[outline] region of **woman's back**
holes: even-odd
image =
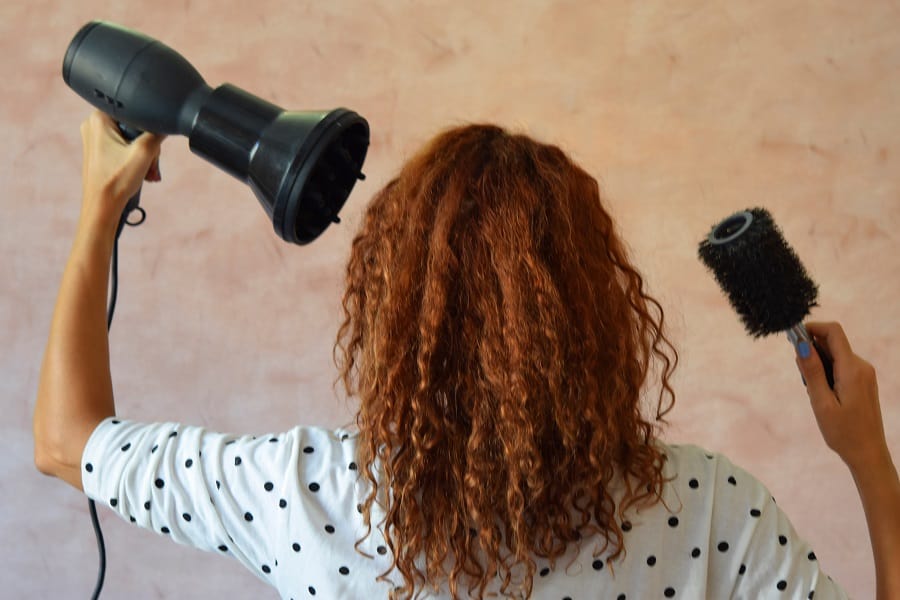
[[[189,545],[235,557],[260,578],[277,588],[283,598],[386,598],[393,587],[403,583],[396,573],[376,582],[390,567],[392,555],[378,527],[367,537],[360,506],[369,492],[355,462],[358,434],[301,426],[284,433],[254,438],[230,436],[172,424],[143,425],[126,421],[106,420],[96,431],[84,452],[84,492],[107,503],[124,518]],[[691,445],[658,445],[666,456],[663,502],[626,511],[621,522],[627,553],[611,563],[602,536],[588,537],[572,545],[554,563],[538,558],[531,597],[539,599],[633,598],[808,598],[845,598],[844,593],[822,573],[811,548],[798,536],[765,487],[751,475],[722,456]],[[439,593],[427,592],[424,597],[451,598],[445,585]],[[622,496],[622,481],[617,481],[610,494],[618,500]],[[500,581],[493,580],[484,595],[499,591]]]

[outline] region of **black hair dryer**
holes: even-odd
[[[121,134],[130,141],[143,131],[188,136],[191,150],[250,186],[273,223],[277,235],[289,242],[304,244],[314,240],[331,222],[339,222],[338,215],[357,179],[364,179],[361,169],[369,144],[369,128],[366,119],[344,107],[325,112],[289,112],[228,83],[212,89],[185,58],[165,45],[141,33],[105,21],[92,21],[81,28],[69,45],[63,63],[63,80],[80,96],[118,121]],[[137,206],[138,195],[128,205],[126,212]]]

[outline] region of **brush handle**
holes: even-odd
[[[803,324],[799,323],[786,332],[789,339],[795,347],[801,341],[805,341],[815,348],[822,363],[829,386],[833,391],[834,385],[833,364],[830,355],[811,337]]]

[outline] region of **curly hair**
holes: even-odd
[[[538,556],[554,562],[569,544],[599,533],[614,560],[625,550],[609,485],[618,467],[627,485],[617,514],[634,504],[654,504],[662,499],[664,454],[653,442],[659,427],[641,416],[641,393],[656,356],[663,366],[655,419],[663,423],[676,398],[669,382],[679,355],[664,334],[662,306],[644,292],[644,284],[601,201],[598,183],[557,148],[491,125],[468,125],[447,130],[433,139],[372,199],[352,246],[343,301],[344,317],[335,346],[335,360],[348,396],[358,396],[359,466],[372,489],[361,508],[368,531],[358,545],[371,534],[373,503],[384,509],[383,532],[394,561],[380,579],[396,569],[404,579],[390,597],[411,597],[445,582],[455,599],[463,586],[479,599],[493,580],[505,597],[530,596]]]

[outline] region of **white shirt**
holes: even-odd
[[[82,478],[85,493],[131,522],[182,543],[237,559],[286,599],[317,598],[386,598],[392,584],[375,581],[393,562],[377,524],[384,516],[373,508],[373,532],[358,548],[371,557],[365,557],[353,547],[366,531],[359,509],[369,490],[356,465],[357,434],[348,431],[299,426],[283,433],[255,437],[230,435],[172,423],[146,424],[111,418],[102,422],[90,437],[82,457]],[[611,572],[605,555],[593,556],[604,541],[587,538],[558,559],[555,568],[538,558],[532,597],[538,599],[749,598],[815,598],[819,600],[848,597],[822,570],[809,545],[799,537],[764,485],[725,457],[692,445],[656,443],[668,456],[663,475],[676,478],[664,486],[663,503],[626,513],[625,558],[614,562]],[[403,579],[395,572],[388,576],[398,585]],[[428,598],[450,598],[445,592]]]

